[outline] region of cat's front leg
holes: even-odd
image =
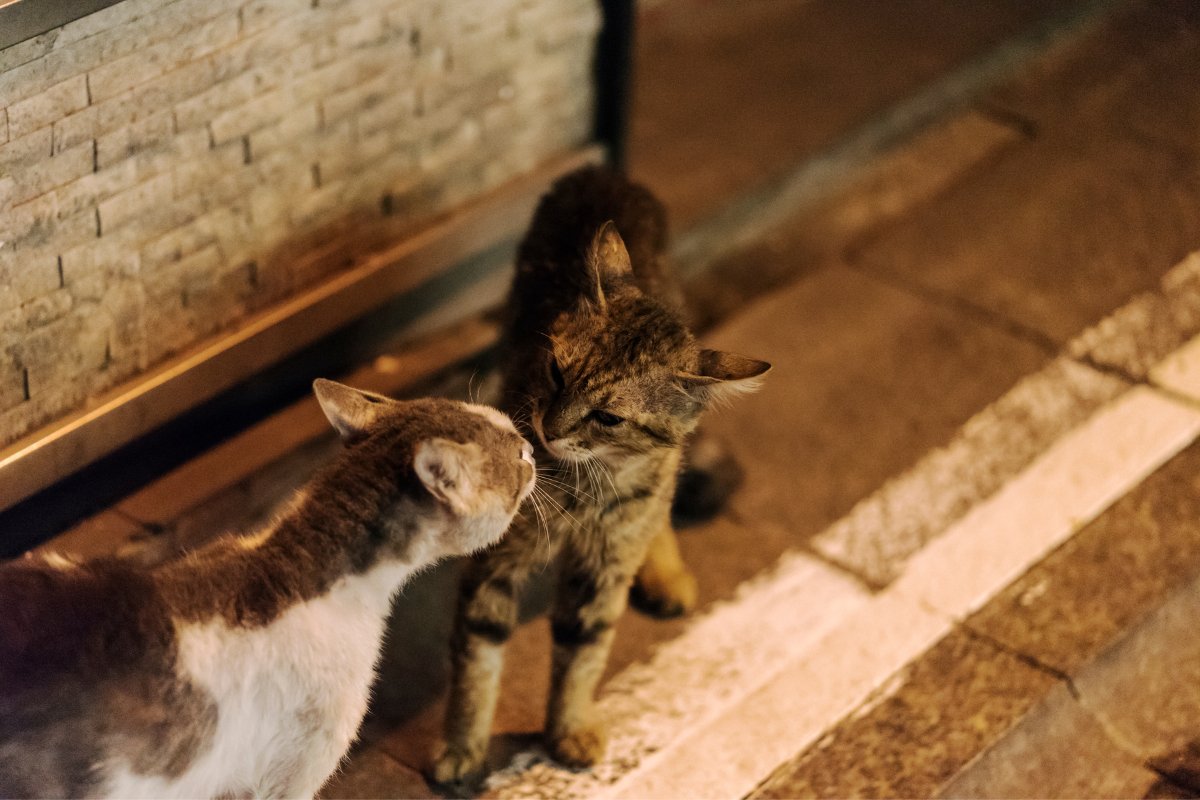
[[[455,629],[451,644],[452,676],[444,727],[445,747],[434,763],[431,778],[440,785],[462,783],[478,774],[483,768],[497,701],[503,664],[504,647],[518,621],[517,593],[527,574],[527,567],[520,553],[503,547],[469,562],[463,578]]]
[[[564,558],[558,594],[552,620],[553,651],[551,684],[545,735],[548,749],[557,760],[570,766],[582,767],[594,764],[604,756],[607,740],[606,728],[594,715],[594,693],[605,668],[614,636],[613,626],[624,611],[639,553],[614,564],[586,565]]]

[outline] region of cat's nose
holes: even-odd
[[[522,459],[527,461],[533,464],[533,447],[531,443],[527,441],[523,441],[522,445],[521,454]]]

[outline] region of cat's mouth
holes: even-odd
[[[536,411],[530,417],[533,430],[541,447],[554,459],[561,462],[576,463],[581,463],[588,460],[593,456],[591,452],[572,441],[562,438],[551,440],[547,439],[543,425],[542,415]]]
[[[521,459],[530,466],[530,475],[529,479],[519,494],[518,504],[523,503],[528,496],[534,491],[537,481],[537,466],[534,458],[532,445],[526,441],[524,442],[521,454]]]

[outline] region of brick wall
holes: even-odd
[[[0,52],[0,446],[87,403],[88,399],[346,265],[342,245],[421,221],[587,140],[591,124],[590,66],[600,17],[594,0],[128,0]]]

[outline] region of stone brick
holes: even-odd
[[[61,29],[54,29],[6,48],[0,50],[0,71],[6,71],[22,65],[41,57],[52,50],[61,34]]]
[[[19,204],[44,194],[56,187],[65,184],[92,173],[94,160],[93,146],[89,141],[59,153],[52,157],[30,162],[13,171],[13,177],[15,184],[12,197],[14,203]]]
[[[57,35],[55,45],[59,47],[106,32],[121,26],[121,31],[127,38],[136,36],[137,28],[129,24],[140,19],[145,20],[149,14],[162,6],[161,0],[123,0],[121,2],[87,15],[77,20],[68,23],[52,32]]]
[[[219,114],[211,121],[210,128],[214,145],[220,145],[241,137],[255,130],[266,126],[279,119],[290,109],[295,107],[295,100],[292,92],[285,89],[277,89],[256,97],[249,102]]]
[[[6,299],[0,309],[6,311],[28,301],[58,288],[60,283],[56,258],[45,255],[18,254],[9,246],[0,249],[0,286],[6,287],[11,293],[0,297]]]
[[[0,364],[0,411],[5,411],[26,401],[25,375],[24,368],[20,366],[13,360],[5,358]]]
[[[176,125],[179,130],[206,124],[220,112],[247,103],[266,91],[280,87],[310,69],[313,57],[311,47],[302,46],[298,48],[293,46],[285,53],[263,65],[247,69],[231,77],[225,76],[230,67],[222,65],[222,56],[229,56],[229,50],[223,51],[214,58],[212,70],[215,82],[212,87],[180,102],[175,108]]]
[[[140,282],[126,278],[111,278],[97,273],[78,282],[70,288],[75,299],[93,302],[104,317],[109,330],[107,361],[105,366],[106,378],[92,382],[93,391],[105,389],[138,370],[143,370],[150,365],[145,358],[145,345],[147,333],[144,327],[145,289]]]
[[[183,33],[178,36],[90,70],[89,79],[93,100],[106,99],[165,74],[179,64],[196,60],[237,38],[238,23],[236,15],[229,13]]]
[[[273,124],[250,133],[250,148],[252,159],[259,159],[282,148],[291,148],[294,153],[298,143],[302,151],[309,145],[316,146],[310,135],[316,132],[320,124],[320,115],[316,104],[306,104],[295,110],[286,114]]]
[[[85,73],[88,68],[101,62],[102,54],[97,48],[68,48],[56,54],[35,59],[0,72],[0,97],[5,98],[6,105],[23,100],[67,79]]]
[[[234,214],[228,208],[221,208],[199,217],[183,227],[172,230],[144,244],[140,252],[140,262],[145,270],[155,270],[168,263],[178,261],[218,241],[218,232],[222,227],[234,224]]]
[[[281,23],[307,13],[311,13],[313,5],[311,0],[250,0],[241,9],[242,31],[243,36],[274,27]]]
[[[200,194],[209,205],[220,204],[232,196],[224,187],[232,183],[235,191],[240,191],[247,180],[244,161],[245,157],[244,143],[240,140],[236,140],[223,146],[209,150],[208,155],[203,155],[178,166],[175,171],[175,191],[177,197]]]
[[[337,47],[342,50],[351,50],[379,45],[389,40],[392,33],[386,24],[383,16],[378,14],[368,14],[360,18],[337,28],[333,35]]]
[[[410,121],[415,114],[416,106],[416,92],[411,89],[396,90],[393,86],[392,91],[376,104],[366,108],[360,108],[355,115],[357,130],[361,137],[386,128],[393,132],[404,132],[405,124]],[[407,131],[406,139],[412,139],[412,131]]]
[[[49,128],[43,128],[20,137],[14,138],[0,148],[0,174],[10,174],[30,163],[47,158],[51,155],[51,137]]]
[[[125,161],[113,167],[86,175],[55,190],[58,213],[64,216],[76,214],[90,214],[94,217],[99,202],[135,185],[139,178],[136,161]]]
[[[321,103],[326,120],[335,120],[347,117],[361,110],[368,110],[385,102],[395,90],[395,80],[393,74],[389,71],[351,88],[346,89],[326,98]]]
[[[98,169],[103,169],[117,162],[131,157],[146,149],[162,146],[170,141],[174,134],[174,126],[171,112],[167,110],[155,114],[130,125],[96,138],[96,164]]]
[[[68,316],[28,333],[13,349],[13,354],[28,372],[30,397],[52,393],[61,386],[76,380],[101,366],[105,362],[108,339],[108,328],[105,317],[93,306],[86,311]]]
[[[7,231],[0,229],[0,238],[9,242],[16,251],[33,250],[47,247],[54,249],[80,243],[94,237],[96,233],[95,212],[87,209],[80,213],[71,213],[60,205],[58,194],[53,190],[27,202],[15,206],[0,219],[0,225],[8,225]]]
[[[108,280],[136,277],[140,268],[138,253],[135,247],[116,236],[101,238],[95,242],[65,250],[61,255],[62,278],[65,285],[70,288],[78,295],[94,299],[95,295],[84,292],[77,287],[89,278],[99,277]]]
[[[107,100],[100,102],[54,123],[54,147],[56,151],[136,122],[144,117],[153,115],[212,84],[212,64],[206,60],[184,65],[142,85]]]
[[[24,316],[25,328],[30,329],[44,326],[66,315],[74,305],[74,299],[70,291],[62,288],[37,298],[24,305],[21,310]]]
[[[88,92],[86,75],[78,75],[8,107],[8,122],[11,136],[21,136],[45,126],[62,117],[88,105]]]
[[[131,219],[146,213],[165,202],[169,202],[173,196],[173,175],[167,174],[158,176],[119,193],[98,204],[101,234],[115,230]]]
[[[4,108],[0,108],[0,144],[4,144],[9,141],[10,135],[8,123],[7,110]]]

